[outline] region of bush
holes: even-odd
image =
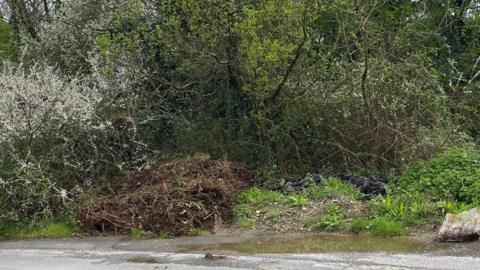
[[[0,171],[0,190],[3,190],[0,194],[0,219],[11,220],[22,223],[34,223],[46,218],[48,219],[57,214],[64,214],[64,207],[69,203],[68,193],[64,190],[60,189],[47,177],[41,171],[31,168],[26,172],[19,169],[8,171]]]
[[[78,77],[68,78],[64,77],[53,67],[37,64],[27,68],[22,64],[13,64],[5,62],[0,73],[0,88],[2,92],[0,100],[0,168],[0,218],[13,220],[23,223],[34,223],[64,212],[66,204],[71,200],[71,196],[76,185],[70,176],[74,175],[80,179],[79,172],[89,170],[92,163],[84,164],[75,158],[69,158],[79,156],[78,147],[78,143],[82,143],[85,138],[71,143],[71,138],[84,131],[95,128],[93,123],[96,118],[96,108],[99,96],[97,91]],[[68,178],[68,191],[57,184],[57,180],[53,175],[53,170]],[[81,167],[75,172],[70,174],[67,168],[76,166]]]
[[[382,217],[399,222],[406,225],[419,225],[431,222],[435,222],[443,213],[439,212],[437,205],[427,196],[418,194],[408,194],[404,192],[399,192],[393,195],[389,194],[385,196],[379,196],[371,201],[369,202],[370,210],[370,217]]]
[[[453,148],[428,160],[421,160],[406,168],[398,179],[396,183],[398,187],[407,191],[418,193],[428,194],[437,200],[456,201],[476,204],[480,202],[480,155],[478,151],[471,149]]]

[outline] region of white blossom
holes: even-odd
[[[95,114],[95,107],[100,97],[96,89],[90,87],[79,78],[66,79],[59,75],[57,71],[51,66],[34,65],[30,68],[24,69],[22,64],[16,66],[10,63],[4,63],[2,72],[0,74],[0,143],[13,138],[26,137],[33,139],[42,134],[58,131],[67,124],[88,125]]]

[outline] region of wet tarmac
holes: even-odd
[[[99,270],[122,269],[130,270],[143,269],[214,269],[218,270],[229,269],[300,269],[304,270],[317,269],[477,269],[480,264],[480,242],[464,243],[440,243],[418,238],[377,238],[369,236],[349,235],[315,234],[310,235],[290,234],[267,235],[261,234],[240,234],[168,239],[133,240],[116,237],[77,239],[20,240],[0,242],[0,270],[51,269],[70,269],[74,270],[87,269]]]

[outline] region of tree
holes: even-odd
[[[11,25],[2,21],[0,21],[0,61],[7,59],[15,58],[18,52],[18,48],[16,43],[15,40],[13,31]]]

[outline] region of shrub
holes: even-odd
[[[14,221],[3,219],[5,220],[0,220],[0,240],[10,237],[17,234],[18,229]]]
[[[436,204],[426,196],[416,193],[412,194],[408,194],[404,192],[399,192],[393,195],[389,194],[385,196],[379,196],[369,202],[370,210],[370,217],[382,217],[399,222],[406,225],[419,225],[434,221],[441,215]]]
[[[396,184],[400,188],[412,192],[430,194],[435,200],[456,201],[468,203],[476,203],[480,202],[480,155],[478,151],[471,149],[453,148],[441,154],[440,154],[429,160],[421,160],[406,168],[398,179]]]
[[[56,214],[62,213],[65,207],[69,202],[68,193],[64,190],[59,188],[47,177],[39,170],[35,168],[30,168],[26,171],[19,169],[15,169],[8,172],[4,171],[0,171],[0,190],[3,190],[0,194],[0,219],[12,220],[18,222],[35,223],[45,218],[50,219]]]
[[[10,141],[16,138],[26,139],[28,144],[38,137],[57,132],[69,124],[73,124],[88,127],[95,114],[95,108],[99,99],[98,91],[85,83],[79,78],[62,78],[54,68],[49,66],[35,65],[27,69],[22,64],[16,65],[5,63],[0,76],[0,88],[3,89],[0,101],[0,142]]]
[[[27,68],[21,63],[17,65],[5,62],[0,73],[0,88],[2,92],[0,99],[0,165],[0,219],[10,219],[19,222],[29,222],[34,223],[46,218],[50,218],[57,213],[61,215],[66,204],[70,202],[73,189],[76,183],[70,183],[70,190],[65,190],[57,184],[51,173],[53,168],[64,168],[81,164],[78,160],[70,160],[66,156],[79,156],[78,152],[72,151],[81,140],[70,143],[69,139],[84,130],[92,129],[97,104],[99,97],[96,89],[91,87],[78,78],[64,78],[52,67],[37,64]],[[68,179],[69,173],[66,169],[61,171]],[[89,170],[92,162],[81,170]],[[51,154],[58,150],[58,155]],[[70,175],[78,175],[78,172]]]

